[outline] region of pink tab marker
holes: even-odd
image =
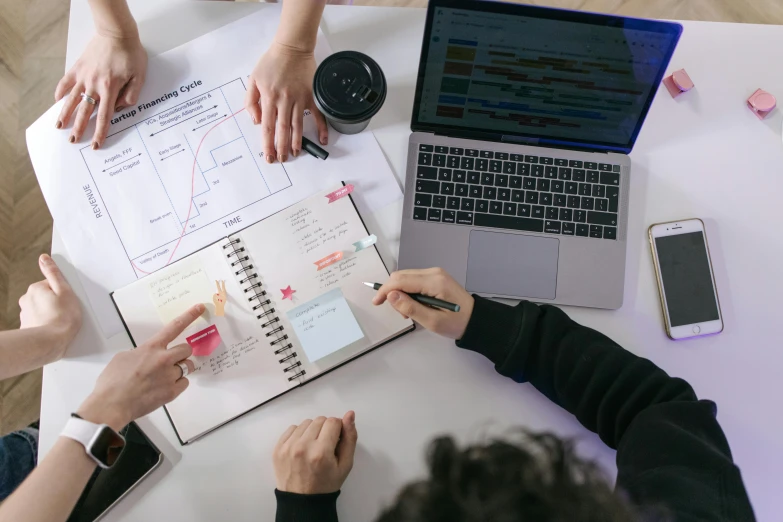
[[[281,289],[281,291],[283,295],[282,299],[284,300],[289,298],[292,302],[293,300],[293,294],[296,293],[296,290],[293,290],[289,284],[286,289]]]
[[[208,356],[221,344],[222,340],[220,335],[215,325],[212,325],[186,338],[186,342],[190,345],[193,351],[193,355],[198,356]]]
[[[329,199],[328,203],[332,203],[347,195],[353,193],[354,187],[351,183],[341,188],[328,194],[325,196]]]
[[[666,78],[662,81],[673,98],[676,98],[682,94],[691,90],[695,87],[695,86],[685,69],[677,70],[671,75]]]
[[[759,88],[748,100],[748,106],[753,113],[761,120],[764,120],[776,107],[776,98],[771,94]]]
[[[318,271],[336,262],[341,260],[343,257],[343,252],[339,251],[329,255],[322,259],[317,261],[314,263],[316,266]]]

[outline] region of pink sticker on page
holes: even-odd
[[[352,193],[355,187],[351,184],[348,184],[340,189],[330,193],[325,196],[329,199],[328,203],[332,203],[347,195]]]
[[[212,325],[186,338],[187,343],[191,346],[194,356],[208,356],[219,346],[222,340],[220,335],[215,325]]]
[[[318,271],[342,259],[344,254],[340,251],[331,254],[319,260],[314,263],[316,266]]]

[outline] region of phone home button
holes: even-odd
[[[701,330],[699,325],[692,327],[692,332],[695,334],[699,334]]]

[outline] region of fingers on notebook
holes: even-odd
[[[171,364],[175,364],[181,361],[188,359],[192,354],[192,347],[188,344],[182,343],[168,349],[168,359],[170,360]]]
[[[203,313],[205,309],[204,305],[199,303],[193,306],[165,326],[152,340],[153,344],[160,345],[164,348],[175,339],[191,324]]]

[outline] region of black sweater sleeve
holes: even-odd
[[[336,507],[336,501],[340,492],[324,494],[300,494],[285,492],[275,489],[275,494],[277,502],[277,508],[275,522],[338,522]]]
[[[648,360],[633,355],[602,334],[574,322],[558,308],[524,302],[512,307],[475,296],[476,302],[469,325],[458,346],[483,354],[494,363],[498,372],[519,382],[528,381],[551,400],[574,415],[588,429],[597,433],[607,445],[617,450],[618,484],[638,505],[666,507],[678,522],[703,520],[751,522],[755,519],[738,468],[734,465],[728,443],[716,419],[716,406],[712,401],[698,400],[691,386],[682,379],[671,377]]]

